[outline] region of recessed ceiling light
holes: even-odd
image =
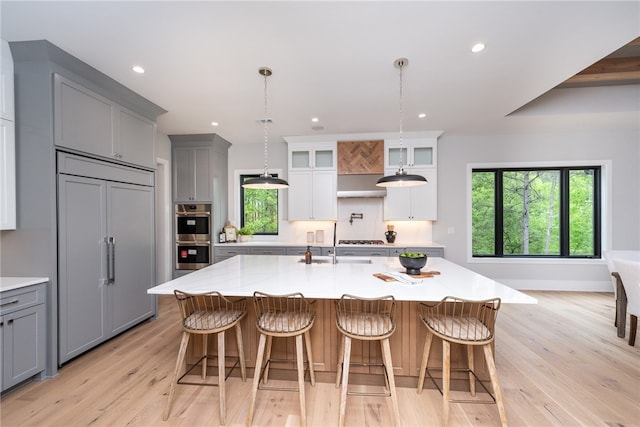
[[[137,66],[133,66],[132,69],[133,71],[139,74],[143,74],[145,71],[143,67],[139,66],[135,65]]]
[[[426,113],[421,113],[417,116],[420,118],[424,118],[426,117]]]
[[[220,123],[213,121],[215,122],[211,122],[211,125],[214,126],[218,126],[219,124]]]
[[[480,52],[485,49],[485,44],[483,43],[477,43],[472,46],[471,51],[474,53],[476,53]]]
[[[320,120],[316,117],[314,117],[310,120],[313,122],[317,122]]]

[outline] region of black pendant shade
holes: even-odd
[[[423,185],[428,183],[427,179],[424,176],[412,174],[408,174],[403,170],[399,170],[393,175],[384,176],[377,181],[376,186],[385,187],[406,187]]]
[[[245,188],[260,189],[277,189],[288,188],[288,184],[285,180],[274,177],[267,173],[264,173],[258,177],[254,178],[247,179],[242,186]]]

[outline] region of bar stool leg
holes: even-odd
[[[417,392],[419,394],[421,394],[423,389],[424,381],[429,358],[431,345],[433,340],[433,336],[431,333],[427,333],[424,345],[419,377]]]
[[[226,400],[225,373],[226,375],[225,366],[225,332],[223,331],[218,333],[218,379],[220,415],[220,424],[224,425],[226,421]]]
[[[243,341],[241,328],[239,322],[235,326],[237,347],[240,364],[242,382],[246,382],[246,367],[244,350],[243,345]]]
[[[304,374],[304,361],[303,354],[304,350],[303,345],[303,338],[301,334],[295,337],[296,347],[297,370],[298,376],[299,399],[300,399],[301,426],[304,427],[306,426],[306,414]]]
[[[395,419],[395,425],[399,427],[401,423],[399,411],[399,407],[397,397],[393,370],[392,361],[390,350],[389,340],[390,339],[386,338],[382,340],[383,356],[383,362],[385,366],[387,373],[386,377],[388,377],[389,387],[391,394],[392,405]]]
[[[169,416],[171,405],[175,392],[175,388],[178,377],[182,369],[183,369],[187,346],[189,341],[190,335],[188,332],[183,331],[183,333],[177,359],[173,377],[171,381],[169,393],[166,406],[162,417],[163,421],[167,420]]]
[[[469,374],[470,392],[471,396],[475,396],[476,394],[475,382],[475,378],[471,371],[475,372],[474,359],[474,346],[466,345],[467,349],[468,366],[470,370]]]
[[[337,389],[340,385],[341,376],[343,368],[344,351],[345,345],[346,336],[344,335],[343,334],[340,340],[340,347],[338,360],[336,374],[336,387]]]
[[[310,334],[307,330],[304,334],[306,348],[307,358],[309,366],[310,376],[311,385],[315,387],[315,374],[313,362],[313,358],[311,345]]]
[[[251,426],[254,414],[255,404],[259,382],[260,381],[261,367],[265,351],[266,337],[264,334],[260,334],[256,359],[254,371],[254,375],[252,387],[249,411],[246,423],[247,427]]]
[[[203,356],[202,360],[201,373],[202,380],[206,378],[207,364],[208,342],[208,335],[203,333],[202,338],[202,343],[203,351],[202,356]]]
[[[450,389],[450,344],[447,340],[442,340],[443,346],[443,412],[443,426],[448,426],[449,411]]]
[[[343,427],[345,423],[348,380],[350,359],[351,347],[351,338],[345,335],[343,343],[344,348],[344,352],[342,364],[342,377],[341,396],[340,403],[339,426]]]
[[[269,361],[270,357],[271,357],[272,343],[273,337],[269,335],[266,339],[266,348],[264,361]],[[263,379],[264,384],[268,384],[268,377],[269,373],[270,363],[267,362],[264,372]]]
[[[505,408],[501,391],[499,383],[493,353],[490,344],[483,346],[484,353],[492,384],[492,386],[496,401],[502,426],[505,427],[507,426],[507,421]]]

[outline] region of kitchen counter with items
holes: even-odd
[[[426,333],[418,320],[418,301],[437,301],[448,295],[472,299],[500,297],[504,303],[537,303],[534,298],[439,257],[429,257],[422,273],[437,272],[412,283],[399,275],[400,281],[373,276],[379,274],[395,276],[403,271],[397,257],[338,257],[338,264],[332,264],[332,257],[313,256],[312,264],[304,264],[304,256],[250,255],[239,255],[147,290],[151,294],[170,296],[175,289],[196,293],[216,290],[227,296],[252,298],[254,291],[276,294],[299,292],[315,302],[316,320],[311,330],[312,352],[317,381],[334,382],[340,336],[335,325],[335,300],[347,293],[363,297],[378,297],[391,294],[396,298],[395,322],[396,330],[391,338],[391,349],[396,385],[406,387],[415,387]],[[358,375],[369,373],[379,374],[380,346],[363,346],[352,357],[352,362],[364,362],[366,366],[353,368],[353,383],[365,380]],[[242,329],[247,367],[255,367],[258,337],[254,310],[249,308],[247,315],[242,321]],[[272,354],[273,358],[292,358],[295,354],[287,340],[274,340]],[[196,363],[202,347],[197,339],[187,353],[187,364]],[[441,346],[434,337],[430,367],[441,364]],[[451,366],[456,367],[467,366],[466,352],[453,351]],[[234,339],[228,339],[226,346],[227,355],[238,354]],[[484,366],[484,357],[481,350],[474,354],[476,367]],[[273,368],[274,377],[288,375]],[[488,373],[479,369],[480,376],[488,378]],[[211,338],[209,347],[215,347],[215,340]],[[459,387],[452,381],[452,387]]]
[[[329,256],[333,254],[333,246],[327,243],[319,244],[310,244],[287,242],[250,241],[246,242],[218,243],[214,245],[214,262],[217,263],[237,255],[303,255],[308,245],[314,256]],[[432,257],[444,257],[444,246],[433,242],[405,244],[371,243],[338,243],[336,247],[337,256],[394,257],[403,252],[423,252]]]
[[[373,275],[381,273],[398,273],[403,271],[397,257],[379,257],[363,258],[338,256],[337,264],[332,264],[331,257],[314,257],[314,263],[307,265],[300,256],[239,255],[229,259],[149,289],[149,294],[172,294],[174,289],[195,293],[216,290],[228,296],[252,296],[255,290],[275,294],[301,292],[309,298],[338,299],[344,292],[365,297],[375,297],[383,295],[393,295],[399,301],[438,301],[449,294],[468,299],[481,299],[499,297],[506,303],[536,303],[535,299],[500,283],[439,257],[429,257],[423,271],[439,271],[439,275],[423,279],[416,283],[386,282]]]

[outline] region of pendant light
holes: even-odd
[[[267,67],[261,67],[258,71],[260,75],[264,77],[264,117],[262,121],[264,126],[264,172],[259,177],[247,179],[242,186],[243,188],[262,189],[275,189],[288,188],[288,184],[285,180],[274,177],[268,173],[268,165],[267,161],[268,153],[268,129],[267,127],[271,120],[267,118],[267,78],[272,75],[272,70]]]
[[[420,175],[413,174],[409,174],[404,169],[403,128],[403,75],[403,68],[408,65],[408,58],[400,58],[394,61],[394,66],[399,69],[400,90],[399,115],[400,119],[399,134],[400,161],[399,164],[398,171],[393,175],[384,176],[377,181],[376,185],[382,187],[405,187],[423,185],[427,183],[426,178]]]

